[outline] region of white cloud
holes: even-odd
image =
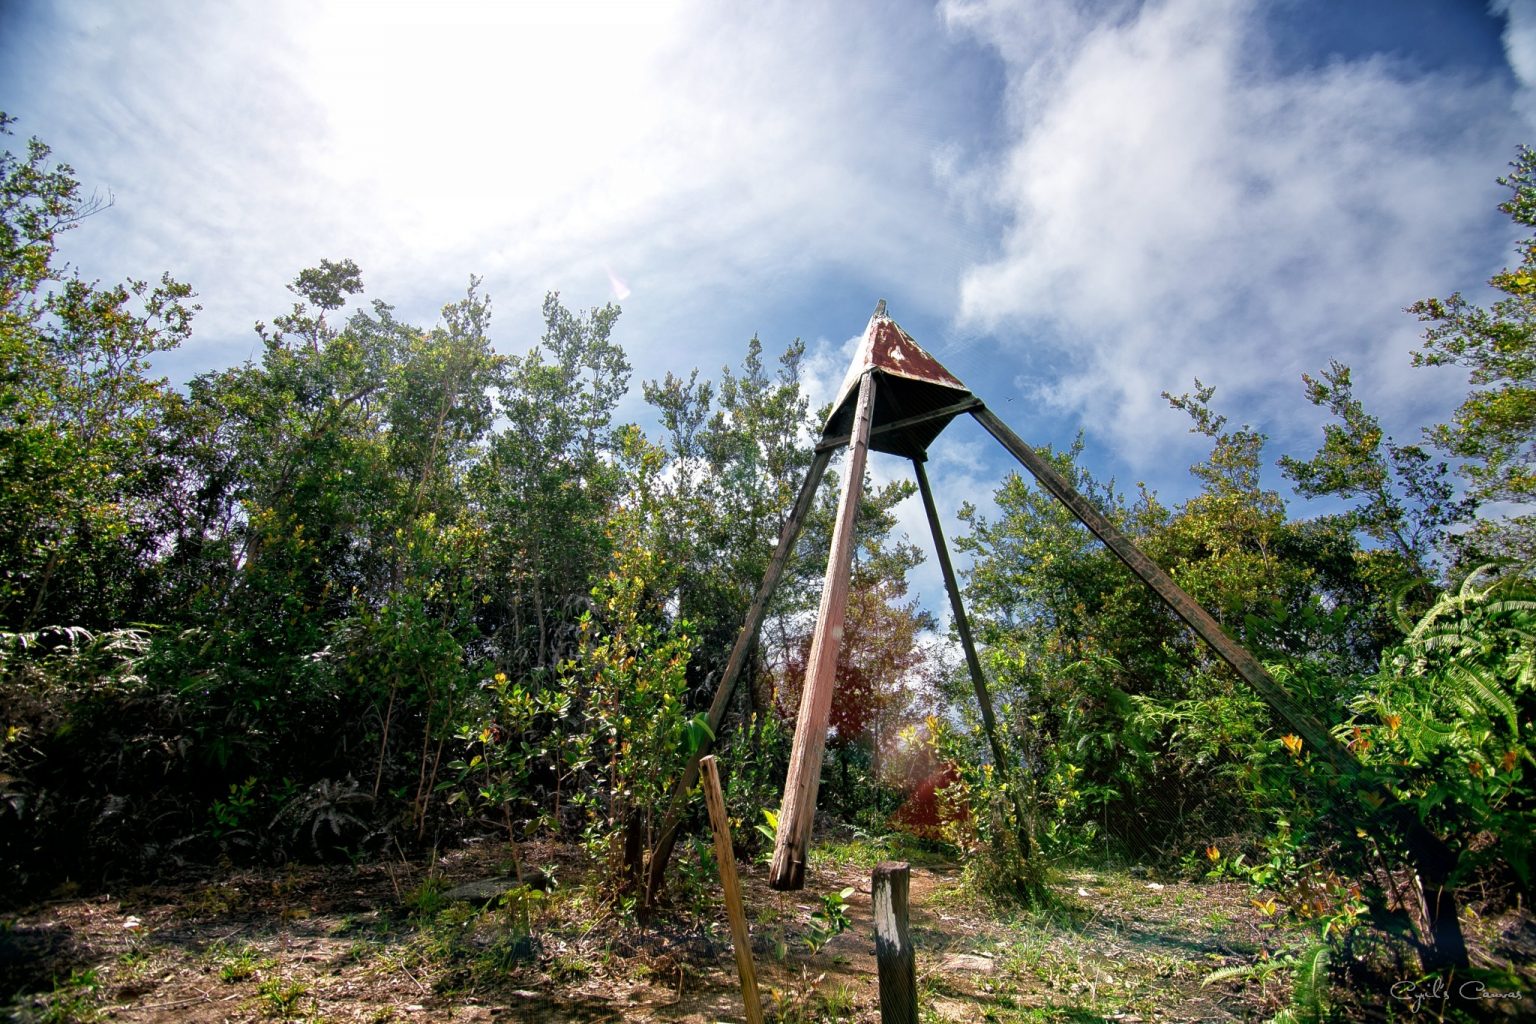
[[[1489,5],[1492,11],[1505,17],[1503,43],[1508,64],[1521,85],[1515,99],[1516,109],[1531,128],[1536,126],[1536,0],[1495,0]]]
[[[1037,397],[1097,428],[1134,465],[1149,465],[1182,439],[1183,425],[1159,402],[1159,390],[1185,391],[1196,374],[1220,388],[1223,407],[1272,426],[1296,415],[1298,375],[1336,357],[1355,363],[1364,382],[1385,374],[1387,389],[1400,384],[1414,325],[1399,312],[1408,302],[1485,278],[1494,176],[1512,152],[1514,137],[1502,86],[1464,76],[1422,73],[1380,58],[1282,73],[1267,54],[1259,4],[1171,0],[1091,20],[1073,3],[1030,5],[1027,18],[1003,3],[951,5],[950,21],[994,45],[1009,64],[1009,113],[1015,143],[987,176],[989,200],[1009,219],[998,254],[969,271],[962,289],[963,320],[1058,350],[1063,374],[1037,384]],[[1398,412],[1444,411],[1447,397],[1397,393]]]
[[[1508,86],[1373,60],[1281,73],[1268,59],[1258,3],[955,2],[944,5],[779,3],[730,9],[696,0],[649,3],[230,3],[194,18],[167,1],[28,3],[0,35],[0,87],[23,132],[42,134],[91,186],[112,187],[118,206],[68,238],[68,254],[90,274],[113,279],[172,271],[197,286],[206,308],[190,346],[165,365],[174,376],[243,359],[254,348],[249,323],[281,311],[292,274],[326,256],[357,259],[372,296],[396,302],[407,320],[429,320],[478,271],[496,302],[498,345],[518,350],[539,334],[538,299],[551,287],[579,307],[627,293],[620,333],[639,379],[735,362],[754,331],[774,353],[792,336],[843,338],[884,295],[929,348],[1037,440],[1039,423],[1095,427],[1090,453],[1111,442],[1143,468],[1157,448],[1188,440],[1156,392],[1187,389],[1196,372],[1220,387],[1223,406],[1259,421],[1296,416],[1296,375],[1339,355],[1405,419],[1454,403],[1405,364],[1415,325],[1399,311],[1409,300],[1477,283],[1507,254],[1488,248],[1495,185],[1515,141]],[[1510,4],[1506,45],[1515,70],[1527,67],[1528,3]],[[847,360],[812,346],[810,378],[835,387]],[[852,311],[831,309],[845,291],[858,291]],[[636,396],[622,415],[646,416]]]
[[[119,204],[70,254],[103,278],[153,274],[165,266],[197,285],[206,307],[193,345],[176,359],[194,368],[227,364],[250,351],[249,323],[282,310],[284,281],[322,257],[352,256],[362,267],[369,294],[398,303],[404,317],[426,320],[477,271],[497,303],[501,344],[516,349],[536,337],[538,299],[551,287],[579,306],[630,291],[622,330],[640,378],[698,362],[709,369],[737,358],[747,335],[732,330],[730,309],[792,310],[810,287],[836,274],[874,281],[908,307],[947,313],[973,248],[934,176],[932,157],[973,114],[974,74],[931,11],[780,3],[732,11],[694,0],[659,3],[233,3],[194,19],[167,2],[124,5],[80,0],[54,8],[39,4],[3,50],[11,69],[0,74],[27,131],[42,134],[91,181],[113,187]]]

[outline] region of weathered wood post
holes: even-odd
[[[815,811],[839,650],[841,643],[850,585],[856,522],[862,491],[876,387],[873,371],[865,371],[860,378],[856,411],[823,590],[809,656],[779,820],[769,883],[775,890],[797,890],[803,886],[806,858]]]
[[[727,815],[716,759],[711,755],[702,759],[700,763],[707,808],[713,834],[714,846],[729,922],[744,1004],[747,1024],[764,1024],[751,951],[749,932],[743,909]]]
[[[942,526],[922,460],[914,457],[911,462],[934,543],[936,556],[951,603],[954,625],[961,642],[996,770],[1010,796],[1014,820],[1014,831],[1019,855],[1026,863],[1034,857],[1033,838],[1029,817],[1019,779],[1014,778],[1008,753],[1001,741],[989,691],[976,649],[958,583],[943,535]]]
[[[813,503],[815,494],[830,460],[832,449],[819,450],[815,454],[790,515],[783,527],[778,545],[736,640],[714,694],[707,718],[711,736],[719,734],[738,679],[747,664],[748,657],[757,639],[769,603],[776,590]],[[662,889],[662,881],[680,828],[685,801],[698,779],[700,761],[709,751],[713,739],[707,736],[699,750],[690,758],[669,802],[655,846],[650,854],[646,881],[645,906],[653,906]]]
[[[884,862],[875,867],[872,877],[872,896],[881,1016],[882,1024],[918,1024],[914,952],[908,930],[908,906],[910,867],[906,862]]]

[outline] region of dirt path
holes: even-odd
[[[386,865],[239,873],[184,884],[59,900],[7,921],[0,940],[0,1003],[11,998],[14,1019],[211,1022],[293,1020],[320,1022],[627,1021],[700,1023],[743,1019],[728,935],[712,889],[700,875],[689,898],[648,929],[583,904],[578,886],[565,886],[531,908],[532,937],[517,938],[512,912],[443,901],[445,887],[498,874],[497,852],[482,848],[445,858],[433,883],[422,866]],[[1200,986],[1213,968],[1252,961],[1262,946],[1281,941],[1239,888],[1085,872],[1059,880],[1060,908],[1045,917],[1003,916],[963,898],[954,866],[923,864],[912,868],[911,922],[925,1022],[1248,1020],[1278,1010],[1283,992],[1253,984]],[[824,858],[811,865],[805,891],[779,894],[767,888],[764,865],[741,866],[764,1005],[777,1021],[878,1021],[868,863]],[[822,896],[849,887],[849,927],[813,952],[808,939]]]

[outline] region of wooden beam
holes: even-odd
[[[872,427],[870,433],[871,438],[936,420],[948,418],[982,407],[983,403],[972,395],[959,402],[924,413],[911,416],[882,425]],[[849,442],[851,435],[846,434],[823,438],[816,447],[816,452],[836,450]]]
[[[990,694],[977,652],[962,598],[944,537],[941,523],[922,460],[913,459],[914,472],[934,543],[936,555],[950,601],[956,629],[960,638],[980,711],[983,726],[1000,780],[1011,796],[1015,818],[1015,833],[1020,856],[1027,862],[1033,855],[1033,845],[1029,822],[1022,795],[1013,783],[1010,758],[1000,739]]]
[[[881,1019],[882,1024],[917,1024],[918,1018],[914,951],[908,930],[910,869],[906,862],[885,862],[876,866],[872,875],[872,896]]]
[[[1218,622],[1120,531],[1044,459],[1013,432],[991,410],[984,407],[971,413],[1050,493],[1060,501],[1137,576],[1269,702],[1298,735],[1325,756],[1344,767],[1353,766],[1353,758],[1334,741],[1323,724],[1297,704],[1248,651],[1226,634]]]
[[[1460,858],[1409,809],[1382,788],[1364,781],[1359,763],[1319,720],[1303,709],[1249,652],[1229,636],[1215,619],[1123,534],[1043,458],[985,406],[971,411],[979,423],[1028,469],[1041,486],[1060,501],[1257,692],[1298,735],[1347,778],[1380,801],[1381,814],[1403,840],[1419,874],[1428,910],[1432,947],[1420,952],[1426,969],[1468,966],[1467,952],[1450,875]],[[1361,813],[1371,813],[1362,800]]]
[[[815,495],[833,454],[830,450],[816,452],[757,592],[750,606],[715,691],[706,717],[712,735],[718,735],[737,682],[758,636],[768,605],[777,589],[814,501]],[[700,761],[711,750],[713,739],[708,736],[689,760],[668,804],[648,865],[645,906],[650,907],[661,892],[664,874],[675,844],[687,795],[699,778]]]
[[[778,829],[769,880],[772,889],[797,890],[804,885],[805,861],[814,815],[839,649],[841,642],[849,589],[857,517],[861,499],[876,385],[872,371],[861,376],[852,436],[815,630],[812,640],[778,824]]]
[[[713,837],[716,860],[721,881],[746,1015],[748,1024],[762,1024],[763,1018],[752,955],[748,928],[743,908],[726,808],[715,756],[709,755],[701,761],[704,794]]]

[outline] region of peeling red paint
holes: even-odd
[[[947,388],[962,395],[969,394],[968,389],[908,335],[886,312],[883,300],[870,320],[834,403],[834,421],[857,389],[859,379],[867,370],[876,369],[883,374]]]
[[[865,364],[895,374],[965,391],[965,386],[924,350],[890,318],[880,318],[871,322],[871,337]]]

